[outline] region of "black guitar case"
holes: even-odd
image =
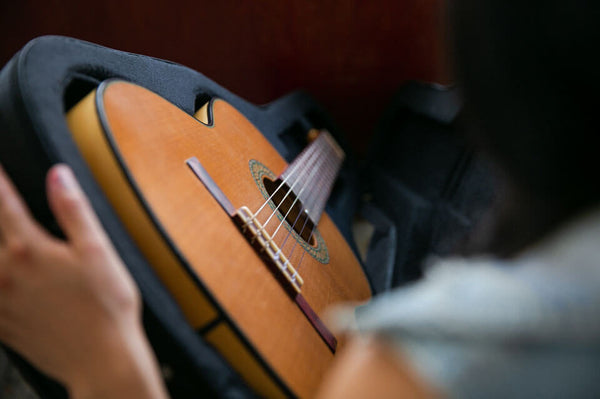
[[[380,292],[419,277],[421,261],[430,254],[448,254],[473,227],[493,198],[494,190],[488,169],[454,133],[454,121],[461,108],[453,90],[414,83],[401,89],[383,117],[366,160],[358,163],[348,149],[344,138],[320,105],[304,92],[295,92],[266,105],[258,106],[245,101],[196,71],[171,62],[114,50],[70,38],[50,36],[33,40],[15,55],[0,73],[0,161],[26,199],[35,217],[55,235],[62,235],[46,204],[44,178],[51,165],[60,162],[70,164],[114,244],[140,288],[144,303],[144,326],[161,365],[168,388],[174,398],[221,397],[254,397],[245,383],[187,323],[170,294],[162,285],[127,233],[92,176],[71,138],[64,116],[67,111],[102,81],[111,78],[124,79],[152,90],[192,115],[211,96],[222,98],[237,108],[260,130],[288,162],[303,149],[305,132],[311,127],[328,128],[349,154],[327,207],[328,213],[356,251],[351,229],[354,215],[362,215],[374,231],[363,263],[374,292]],[[67,398],[64,389],[35,370],[15,353],[12,358],[42,398]]]

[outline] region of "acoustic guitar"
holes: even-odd
[[[112,80],[103,83],[68,112],[67,120],[75,141],[92,172],[125,226],[159,277],[178,303],[192,327],[219,352],[258,394],[265,397],[312,397],[340,344],[321,319],[327,306],[340,302],[368,300],[370,288],[358,261],[340,233],[324,211],[326,201],[344,156],[343,152],[327,132],[312,132],[310,144],[289,166],[257,129],[239,112],[223,100],[213,98],[193,117],[147,89],[124,81]]]

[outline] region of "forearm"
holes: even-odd
[[[316,397],[320,399],[358,399],[370,397],[383,399],[388,398],[437,398],[442,396],[424,383],[424,382],[412,369],[409,364],[404,362],[385,342],[374,338],[352,337],[342,351],[336,358]]]

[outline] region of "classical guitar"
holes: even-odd
[[[156,272],[178,303],[189,322],[260,395],[267,397],[312,396],[338,348],[337,339],[322,321],[323,311],[333,303],[348,301],[363,301],[370,297],[369,285],[358,262],[342,236],[324,211],[325,203],[344,155],[340,148],[327,132],[312,132],[312,141],[289,166],[256,128],[232,106],[220,99],[212,99],[193,117],[154,93],[131,83],[114,80],[105,82],[68,112],[67,120],[77,146],[121,220]]]

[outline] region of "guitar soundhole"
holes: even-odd
[[[273,195],[272,201],[278,209],[279,212],[285,220],[300,237],[311,246],[316,247],[316,241],[313,234],[314,228],[314,224],[305,211],[305,209],[301,202],[286,184],[282,183],[281,179],[273,180],[265,177],[263,181],[264,186],[269,196]],[[283,184],[282,188],[278,189]]]

